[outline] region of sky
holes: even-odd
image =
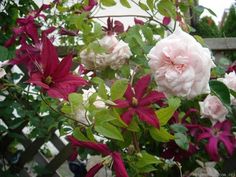
[[[236,2],[236,0],[199,0],[199,4],[211,9],[212,10],[214,11],[217,16],[218,17],[215,17],[205,10],[202,16],[211,16],[216,23],[217,24],[220,22],[224,12],[224,10],[230,7],[232,3]],[[101,11],[96,15],[103,15],[114,14],[112,15],[119,14],[140,14],[145,15],[145,12],[140,11],[137,7],[127,10],[127,9],[120,6],[117,7],[119,8],[109,8],[109,10],[107,11]],[[39,6],[43,3],[47,3],[53,0],[35,0],[35,1]],[[118,1],[120,0],[115,0]]]

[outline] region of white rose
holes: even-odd
[[[219,99],[218,97],[210,95],[208,95],[203,102],[199,102],[201,114],[202,116],[210,118],[210,119],[213,125],[214,124],[218,121],[223,122],[225,119],[225,117],[228,113],[228,111]]]
[[[107,67],[111,67],[113,69],[119,69],[126,61],[132,54],[128,45],[128,44],[121,40],[119,42],[118,39],[113,35],[107,35],[102,38],[103,39],[98,40],[99,45],[105,49],[107,51],[104,53],[96,53],[93,51],[87,51],[87,49],[84,50],[80,53],[81,63],[85,65],[86,69],[92,70],[95,69],[103,69]]]
[[[218,80],[224,83],[228,88],[233,90],[236,91],[236,73],[233,71],[234,72],[230,72],[229,74],[226,73],[224,78],[219,78]],[[236,98],[234,98],[231,94],[231,103],[234,105],[236,105]]]
[[[215,66],[211,58],[211,53],[207,48],[203,48],[193,37],[180,29],[177,29],[174,33],[167,37],[159,41],[151,50],[148,56],[150,58],[149,65],[156,81],[158,86],[158,90],[163,92],[168,95],[173,95],[177,96],[186,97],[190,99],[194,97],[203,93],[209,93],[210,91],[209,85],[210,73],[211,68]]]

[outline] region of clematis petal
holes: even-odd
[[[43,75],[40,73],[33,73],[30,77],[28,81],[27,82],[27,83],[31,83],[41,87],[45,89],[49,89],[49,86],[46,84],[42,82],[43,78]]]
[[[134,97],[134,93],[133,92],[130,84],[128,84],[128,86],[124,95],[127,100],[131,103],[132,103],[132,98]]]
[[[67,55],[69,56],[64,57],[62,61],[60,62],[52,76],[55,79],[61,78],[68,74],[70,71],[70,69],[72,65],[72,55]]]
[[[144,106],[149,105],[156,102],[161,100],[165,98],[166,98],[164,94],[162,92],[152,91],[148,94],[148,95],[143,98],[140,99],[139,104],[140,106]]]
[[[94,177],[99,170],[103,167],[103,164],[99,163],[97,164],[90,169],[87,173],[85,177]]]
[[[77,147],[87,148],[101,153],[106,156],[107,154],[108,156],[111,152],[107,146],[108,145],[100,143],[88,141],[82,141],[78,140],[72,136],[70,135],[71,136],[67,136],[67,139],[71,142],[72,146]]]
[[[134,114],[135,114],[135,110],[133,108],[129,108],[128,110],[121,115],[121,119],[128,125],[130,124]]]
[[[48,38],[44,36],[43,39],[43,45],[41,57],[41,62],[43,66],[45,76],[49,76],[54,73],[54,72],[59,64],[59,62],[57,54],[56,49]]]
[[[206,144],[206,147],[205,145],[207,151],[210,156],[212,160],[217,161],[219,160],[218,149],[217,144],[218,146],[218,139],[214,137],[211,137],[209,140],[208,144]]]
[[[145,107],[138,107],[136,110],[136,112],[141,120],[145,122],[150,125],[155,126],[153,127],[159,128],[160,126],[159,121],[155,113],[151,108]]]
[[[129,102],[126,100],[116,100],[114,101],[116,104],[117,105],[113,107],[122,108],[127,108],[129,106]]]
[[[134,87],[135,92],[135,96],[138,100],[143,97],[148,87],[151,80],[151,76],[150,75],[146,75],[144,76],[137,81]]]
[[[199,141],[203,139],[210,138],[212,136],[211,133],[207,132],[206,132],[199,134],[197,138],[197,141]]]
[[[230,138],[225,136],[221,134],[219,137],[219,140],[222,141],[226,148],[229,155],[233,155],[234,149],[234,145],[230,140]]]
[[[113,162],[114,160],[113,165],[113,166],[116,176],[117,177],[129,177],[128,175],[122,159],[120,153],[116,152],[113,152],[112,154]]]

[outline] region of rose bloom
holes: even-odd
[[[225,117],[228,113],[228,111],[219,99],[218,97],[210,95],[208,95],[203,102],[199,102],[201,113],[202,116],[210,118],[210,119],[213,125],[214,124],[218,121],[223,122],[225,119]]]
[[[198,95],[205,93],[210,93],[210,90],[208,82],[210,78],[210,72],[211,68],[215,66],[211,58],[211,54],[209,49],[203,47],[190,35],[186,33],[179,28],[174,33],[167,37],[159,41],[151,50],[148,56],[150,58],[149,65],[156,81],[158,86],[158,90],[165,93],[167,95],[173,95],[177,96],[186,97],[190,99]]]
[[[90,70],[97,69],[103,69],[107,67],[109,67],[115,70],[120,68],[132,54],[128,45],[128,44],[121,40],[120,41],[113,35],[107,35],[102,38],[103,39],[98,40],[99,45],[104,48],[106,52],[102,53],[96,53],[93,51],[88,51],[87,49],[83,50],[80,54],[81,59],[81,63],[85,65],[85,68]]]
[[[233,71],[227,74],[228,73],[226,73],[224,78],[219,78],[218,80],[223,82],[228,88],[233,90],[236,91],[236,75],[235,71]],[[234,98],[231,94],[231,103],[234,105],[236,105],[236,98]]]

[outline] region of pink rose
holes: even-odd
[[[105,49],[105,53],[96,53],[93,51],[88,51],[87,49],[83,50],[80,54],[81,59],[81,63],[85,65],[86,69],[92,70],[95,69],[103,69],[107,67],[109,67],[115,70],[120,68],[132,54],[128,45],[128,44],[121,40],[120,41],[113,35],[107,35],[102,38],[103,39],[98,40],[99,45]]]
[[[208,95],[203,102],[199,102],[201,113],[202,116],[210,118],[210,119],[213,125],[214,124],[218,121],[223,122],[225,119],[225,117],[228,113],[228,111],[219,99],[218,97],[210,95]]]
[[[231,72],[228,74],[226,73],[224,78],[219,78],[218,80],[223,82],[229,89],[236,91],[236,74],[234,70],[233,72]],[[234,98],[231,94],[231,103],[234,105],[236,105],[236,98]]]
[[[173,95],[177,96],[186,97],[189,99],[194,97],[203,93],[210,93],[209,85],[208,82],[210,78],[210,72],[211,68],[215,66],[211,58],[211,54],[208,49],[203,47],[191,36],[180,29],[177,29],[174,33],[167,37],[161,40],[153,47],[148,55],[150,59],[149,64],[150,67],[158,86],[158,90],[163,92],[168,95]]]

